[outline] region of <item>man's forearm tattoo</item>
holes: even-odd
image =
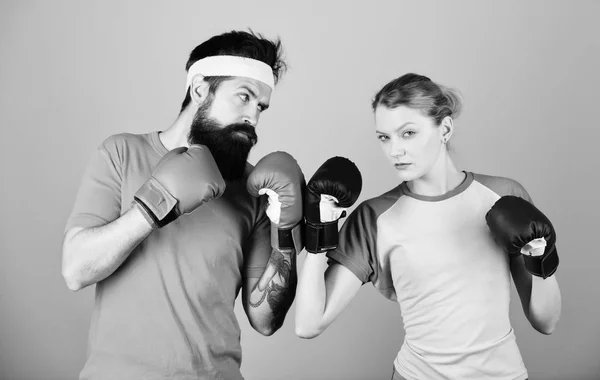
[[[261,298],[253,302],[250,300],[250,305],[255,308],[259,306],[266,300],[270,307],[274,316],[274,324],[279,323],[278,315],[284,315],[291,305],[293,301],[297,281],[296,270],[296,255],[294,250],[285,253],[273,248],[264,276],[260,279],[256,289],[261,293]]]

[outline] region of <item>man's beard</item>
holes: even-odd
[[[227,125],[223,127],[215,120],[207,116],[211,101],[207,101],[206,103],[200,106],[192,122],[188,138],[189,144],[200,144],[206,146],[210,151],[224,179],[233,180],[239,179],[244,175],[247,159],[250,151],[257,141],[257,136],[255,132],[255,128],[248,124],[244,123],[238,123]]]

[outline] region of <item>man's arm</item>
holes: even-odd
[[[79,198],[90,204],[85,207],[75,206],[75,215],[88,215],[90,209],[99,208],[96,212],[102,214],[102,205],[106,205],[112,210],[112,214],[106,214],[99,220],[114,220],[99,227],[78,228],[76,221],[67,231],[64,238],[62,272],[68,287],[73,290],[78,290],[102,280],[114,272],[125,260],[134,248],[156,228],[161,228],[183,214],[190,213],[205,202],[220,196],[225,188],[225,183],[211,154],[206,147],[195,145],[188,148],[182,147],[173,149],[163,156],[153,170],[152,175],[134,196],[133,206],[123,215],[117,218],[115,204],[120,186],[110,172],[106,154],[98,156],[106,158],[92,165],[82,187]],[[106,178],[110,179],[111,186],[103,185],[108,182]]]
[[[152,232],[152,227],[136,206],[131,208],[124,214],[114,221],[102,226],[88,228],[76,227],[71,228],[65,233],[62,252],[62,274],[69,289],[77,291],[104,279],[114,272],[125,260],[136,246]]]
[[[271,335],[281,327],[294,298],[297,281],[296,266],[296,253],[303,249],[302,229],[303,225],[302,206],[302,195],[305,185],[304,176],[296,160],[286,152],[273,152],[262,158],[247,179],[247,191],[254,197],[268,196],[268,206],[262,219],[257,224],[249,242],[250,254],[246,256],[243,293],[243,305],[251,325],[263,335]],[[259,277],[255,271],[265,267]],[[266,247],[270,239],[270,248]]]
[[[265,270],[260,278],[246,278],[243,288],[242,295],[243,306],[250,323],[254,329],[266,336],[271,335],[282,326],[286,315],[293,302],[295,296],[297,280],[296,267],[296,253],[295,249],[287,250],[280,250],[273,248]]]

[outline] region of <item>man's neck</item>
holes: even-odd
[[[167,150],[171,150],[178,147],[189,147],[188,138],[191,125],[195,114],[192,107],[187,106],[178,116],[169,128],[159,133],[160,140]]]

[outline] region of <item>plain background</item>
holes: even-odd
[[[328,158],[337,154],[352,159],[362,171],[365,184],[358,202],[381,194],[398,183],[375,138],[370,99],[388,81],[407,72],[417,72],[461,91],[466,105],[451,143],[461,169],[513,178],[521,182],[557,228],[561,264],[557,273],[563,296],[562,318],[554,335],[544,336],[528,326],[513,288],[511,318],[531,379],[600,379],[600,318],[598,230],[599,204],[598,131],[600,3],[596,1],[510,1],[406,2],[402,1],[328,2],[323,1],[271,2],[27,1],[0,1],[0,172],[1,178],[0,267],[0,379],[75,379],[84,364],[87,336],[93,303],[93,287],[74,293],[65,288],[60,269],[62,234],[84,169],[93,150],[108,135],[123,132],[143,133],[166,128],[175,119],[184,96],[186,60],[191,49],[209,37],[229,30],[250,28],[269,37],[281,36],[290,65],[258,127],[259,143],[250,157],[253,163],[270,151],[285,150],[297,158],[307,178]],[[252,330],[237,304],[242,330],[243,372],[248,379],[390,379],[393,360],[403,340],[399,307],[379,295],[368,283],[332,326],[316,340],[301,340],[294,335],[294,307],[281,330],[268,339]]]

